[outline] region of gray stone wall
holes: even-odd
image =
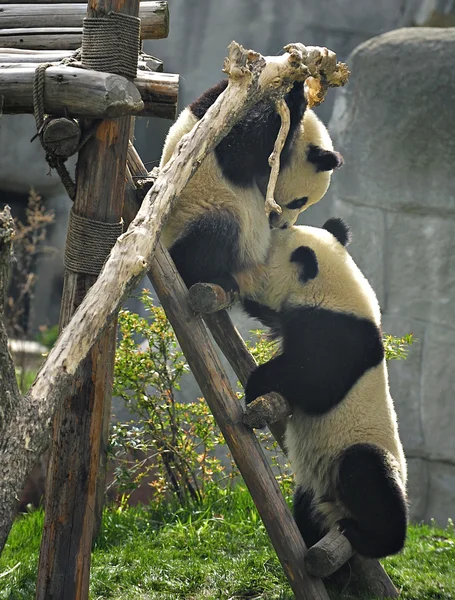
[[[418,28],[398,30],[372,39],[358,47],[348,60],[352,73],[349,85],[337,95],[332,120],[332,131],[346,163],[333,180],[333,214],[347,219],[353,230],[352,254],[377,291],[383,313],[384,330],[399,336],[412,331],[418,340],[412,348],[406,361],[392,361],[389,366],[391,387],[399,418],[401,433],[409,463],[409,486],[412,518],[419,519],[435,518],[442,524],[455,516],[455,201],[455,115],[454,111],[455,83],[452,68],[455,51],[455,29]]]

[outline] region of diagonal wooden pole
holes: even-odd
[[[190,307],[187,299],[188,291],[166,249],[158,243],[148,276],[174,330],[193,374],[223,434],[261,516],[297,600],[329,600],[322,581],[309,575],[304,568],[305,544],[268,463],[253,431],[243,424],[243,409],[230,385],[229,380],[202,320]],[[128,222],[134,218],[138,208],[135,198],[135,188],[130,174],[125,196],[124,219]],[[135,149],[130,145],[128,156],[128,165],[134,176],[147,176],[147,171]]]

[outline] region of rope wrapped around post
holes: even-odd
[[[64,261],[65,268],[76,273],[81,273],[89,275],[98,276],[112,248],[115,244],[118,238],[123,232],[123,218],[120,222],[114,223],[108,223],[87,218],[77,215],[72,208],[69,218],[65,250]]]

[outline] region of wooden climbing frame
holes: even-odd
[[[42,98],[42,112],[74,122],[71,147],[79,151],[73,210],[75,216],[95,223],[103,232],[103,224],[117,225],[123,220],[126,228],[138,212],[140,192],[134,182],[149,175],[131,142],[135,116],[175,117],[179,77],[162,73],[162,62],[152,57],[135,56],[139,69],[135,77],[123,71],[124,65],[116,64],[112,69],[94,70],[87,51],[88,23],[105,36],[102,22],[108,22],[112,14],[133,26],[138,16],[141,20],[136,36],[129,39],[132,47],[139,48],[139,39],[166,38],[168,31],[167,3],[114,0],[89,0],[88,5],[60,1],[33,7],[32,3],[4,4],[0,41],[0,93],[3,113],[37,112],[37,102],[33,100],[33,90]],[[275,395],[249,409],[247,418],[231,387],[207,327],[243,384],[256,364],[224,309],[231,301],[215,286],[203,285],[187,291],[166,249],[158,242],[148,275],[176,334],[193,373],[226,440],[257,507],[297,600],[329,600],[321,579],[350,558],[352,569],[376,596],[396,597],[396,590],[378,562],[354,557],[348,541],[338,532],[331,532],[309,553],[250,425],[267,425],[282,447],[285,422],[275,417],[289,415],[288,403]],[[85,600],[88,596],[91,545],[102,511],[116,334],[115,319],[94,345],[74,376],[69,393],[63,398],[55,416],[46,491],[45,522],[40,557],[36,599],[59,598]],[[67,256],[60,326],[65,327],[97,278],[96,272],[73,266],[83,249],[83,232],[72,230],[75,245],[67,239]],[[60,134],[43,135],[52,120],[46,124],[38,119],[48,159],[65,161]],[[42,91],[36,92],[36,71],[43,62]],[[82,44],[82,54],[72,53]],[[90,91],[85,96],[79,92],[82,88]]]

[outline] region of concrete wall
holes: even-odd
[[[398,335],[413,332],[419,340],[411,349],[408,361],[392,361],[389,366],[392,392],[399,416],[400,430],[409,462],[411,514],[414,519],[435,518],[442,524],[455,516],[455,324],[455,124],[454,113],[455,81],[451,67],[455,53],[455,29],[400,29],[370,40],[357,48],[348,60],[352,71],[352,78],[348,86],[337,95],[332,120],[332,131],[346,162],[333,183],[333,214],[347,219],[353,230],[352,254],[377,291],[383,312],[384,331]]]

